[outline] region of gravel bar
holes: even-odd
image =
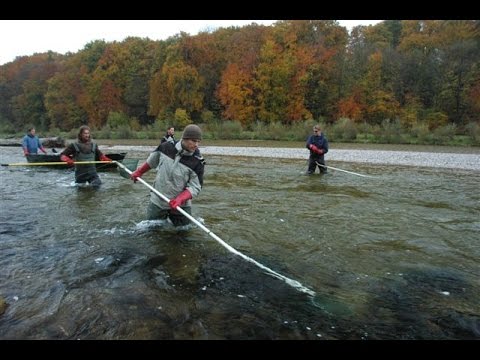
[[[340,149],[331,149],[325,157],[326,161],[332,161],[386,165],[394,165],[428,167],[456,169],[480,171],[480,155],[476,154],[445,153],[437,152],[397,151],[373,150]],[[201,153],[205,156],[211,155],[253,157],[300,159],[307,160],[309,155],[308,149],[302,148],[241,147],[210,146],[200,146]],[[155,148],[151,146],[124,146],[116,145],[114,146],[99,146],[110,151],[151,151]]]

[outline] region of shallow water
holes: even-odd
[[[168,224],[144,221],[150,191],[140,183],[135,184],[113,172],[99,173],[104,185],[98,190],[74,188],[72,171],[30,167],[2,167],[0,171],[1,199],[0,226],[0,295],[9,305],[0,319],[0,339],[480,339],[479,265],[480,196],[478,190],[480,173],[416,167],[377,166],[334,162],[331,166],[372,176],[368,178],[332,171],[325,175],[304,176],[307,161],[297,160],[208,156],[204,188],[193,204],[193,215],[224,241],[251,258],[316,292],[312,298],[228,251],[199,228],[178,231]],[[0,148],[0,163],[22,162],[23,158],[17,148]],[[148,153],[130,152],[126,156],[145,160]],[[155,173],[151,171],[143,177],[151,184]]]

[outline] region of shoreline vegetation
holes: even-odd
[[[252,129],[246,129],[238,121],[218,121],[198,124],[203,130],[203,143],[224,146],[232,146],[229,144],[241,144],[237,146],[257,146],[249,144],[258,144],[269,147],[296,147],[301,146],[312,132],[312,127],[317,124],[321,127],[329,142],[333,147],[337,144],[343,148],[383,148],[390,145],[404,149],[424,146],[430,149],[436,146],[462,148],[480,148],[480,123],[471,123],[461,128],[451,124],[434,127],[428,127],[423,124],[418,124],[408,129],[402,126],[398,120],[392,121],[386,120],[380,125],[373,126],[365,123],[357,123],[349,119],[342,119],[331,124],[326,122],[309,120],[293,124],[287,124],[273,123],[265,125],[260,124]],[[98,128],[92,127],[92,135],[98,143],[112,144],[153,145],[158,143],[169,126],[175,126],[177,140],[181,137],[183,126],[157,119],[153,124],[135,128],[127,124],[112,124]],[[44,130],[40,128],[36,131],[40,138],[76,139],[78,129],[74,128],[69,131],[61,131],[57,129]],[[0,127],[0,139],[11,141],[22,138],[25,134],[18,132],[10,133],[2,132]]]

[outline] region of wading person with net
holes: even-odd
[[[174,126],[169,126],[164,136],[161,140],[160,145],[154,150],[157,151],[159,150],[161,144],[165,142],[170,142],[174,144],[174,146],[177,142],[174,135],[175,134],[175,130]],[[201,155],[198,146],[194,153],[194,156],[198,157],[205,165],[205,160]]]
[[[174,226],[181,226],[189,224],[190,220],[174,209],[180,206],[186,213],[191,214],[191,199],[199,195],[203,185],[204,163],[195,153],[202,138],[202,134],[201,130],[197,125],[191,124],[184,129],[182,137],[176,144],[167,141],[159,145],[157,149],[151,153],[144,164],[131,174],[131,178],[134,182],[146,172],[151,169],[156,169],[157,173],[154,183],[154,188],[171,200],[168,204],[152,191],[147,211],[147,216],[148,220],[164,220],[169,218]]]
[[[327,138],[323,134],[319,125],[315,125],[313,128],[313,134],[308,137],[306,144],[306,148],[310,150],[310,154],[309,159],[307,173],[308,175],[313,174],[318,166],[320,173],[322,174],[327,172],[327,168],[325,166],[325,161],[324,156],[328,151],[328,142]]]
[[[60,159],[71,166],[75,166],[75,182],[78,184],[85,184],[88,182],[91,186],[96,187],[101,186],[101,181],[97,173],[95,163],[87,164],[76,164],[73,162],[92,162],[100,160],[101,161],[113,161],[103,154],[98,148],[97,144],[92,141],[90,128],[85,125],[80,127],[77,138],[77,142],[71,143],[61,154]]]

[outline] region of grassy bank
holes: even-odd
[[[398,121],[385,120],[381,124],[373,125],[355,122],[348,119],[341,119],[334,123],[319,123],[331,144],[350,143],[356,146],[393,144],[437,146],[450,146],[461,147],[480,146],[480,124],[475,122],[460,127],[453,124],[435,127],[424,124],[415,124],[406,128]],[[265,144],[282,142],[284,147],[295,147],[304,142],[312,132],[312,126],[317,123],[312,120],[307,120],[302,122],[293,124],[283,124],[275,123],[255,125],[253,129],[244,129],[240,123],[234,121],[214,122],[200,125],[203,131],[204,142],[208,144],[209,142],[227,145],[235,141],[245,142],[252,145],[256,142]],[[157,121],[153,124],[144,126],[134,130],[130,126],[104,127],[100,129],[92,129],[93,136],[97,141],[116,142],[130,140],[148,145],[156,145],[164,134],[169,124],[163,121]],[[68,132],[61,132],[57,130],[45,131],[38,129],[37,134],[41,137],[61,137],[65,139],[71,139],[77,137],[78,129],[73,129]],[[0,132],[0,137],[11,138],[24,136],[20,133],[3,135]],[[176,138],[181,138],[182,128],[176,128]]]

